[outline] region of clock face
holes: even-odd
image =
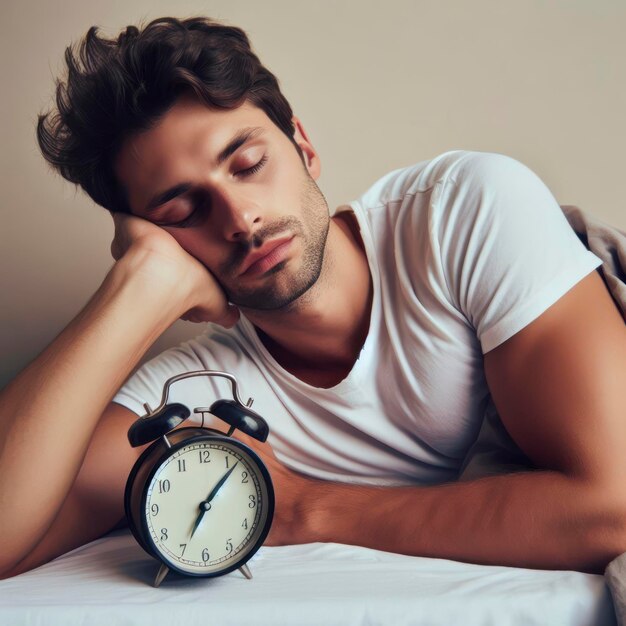
[[[171,568],[186,573],[206,576],[220,574],[238,567],[253,555],[267,535],[273,511],[273,494],[268,493],[271,483],[267,470],[257,462],[258,457],[251,449],[235,440],[202,438],[197,438],[173,450],[159,466],[146,487],[143,514],[148,541]]]

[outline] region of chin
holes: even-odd
[[[246,293],[237,292],[227,293],[228,298],[231,303],[248,310],[253,311],[288,310],[297,305],[302,298],[306,295],[317,282],[321,273],[321,265],[319,270],[304,277],[300,271],[295,278],[286,276],[277,282],[282,284],[276,284],[270,280],[270,284],[251,290]],[[263,278],[267,279],[279,273],[284,267],[287,262],[278,264],[266,273]],[[284,286],[285,280],[290,283]]]

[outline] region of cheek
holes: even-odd
[[[305,173],[301,170],[302,166],[300,163],[300,167],[294,166],[286,168],[277,174],[275,186],[273,188],[273,193],[269,204],[273,207],[280,208],[290,214],[300,213],[301,205],[302,189],[305,183],[304,179]]]

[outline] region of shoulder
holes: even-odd
[[[457,229],[463,224],[473,232],[481,231],[486,237],[494,229],[496,224],[506,224],[512,232],[532,234],[528,230],[539,222],[544,227],[559,231],[567,222],[555,197],[544,181],[529,167],[514,157],[496,152],[464,151],[446,162],[437,179],[438,187],[429,207],[432,228],[447,230],[454,234],[454,240],[458,239]]]
[[[513,157],[502,153],[485,151],[469,150],[454,150],[443,154],[433,159],[430,180],[431,184],[439,182],[446,182],[461,183],[466,181],[484,183],[498,181],[501,174],[511,175],[533,173],[530,169],[520,161]]]
[[[511,189],[511,186],[532,184],[539,185],[545,188],[544,184],[536,173],[526,165],[517,159],[508,155],[492,152],[466,151],[451,163],[450,162],[442,181],[448,181],[459,187],[475,187],[502,188]]]
[[[539,219],[546,228],[562,229],[565,219],[556,200],[539,176],[517,159],[500,153],[463,150],[452,150],[425,161],[392,171],[379,179],[357,200],[350,203],[350,207],[365,221],[382,242],[406,240],[409,247],[421,246],[423,252],[428,245],[439,257],[453,245],[463,246],[470,237],[475,244],[478,237],[495,236],[496,224],[506,223],[512,232],[527,232]],[[516,231],[521,219],[526,230]],[[464,243],[462,233],[468,234]]]
[[[228,330],[210,323],[205,332],[176,346],[170,347],[143,363],[116,393],[113,400],[141,415],[143,403],[147,402],[152,406],[158,406],[164,384],[172,377],[185,372],[208,370],[231,373],[239,379],[256,380],[258,372],[249,350],[236,328]],[[222,378],[199,377],[183,380],[176,384],[175,395],[203,398],[205,395],[223,397],[229,393],[230,383]]]
[[[367,209],[403,200],[410,196],[433,189],[436,185],[449,182],[459,186],[501,185],[514,180],[536,176],[527,166],[510,156],[494,152],[487,152],[456,149],[442,153],[433,158],[417,162],[405,167],[393,170],[376,180],[358,199],[359,204]]]

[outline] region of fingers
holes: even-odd
[[[110,251],[114,260],[117,261],[122,257],[126,250],[127,246],[124,242],[126,238],[124,235],[124,230],[121,213],[109,211],[114,223],[114,236],[110,246]]]
[[[130,248],[133,245],[146,235],[159,231],[160,229],[142,218],[126,213],[109,211],[113,219],[115,231],[113,240],[111,244],[111,254],[116,261],[120,259]]]
[[[114,237],[111,242],[110,247],[110,251],[111,255],[116,262],[119,258],[116,256],[117,252],[116,237],[116,230],[114,230]],[[108,211],[114,223],[114,229],[115,227],[115,216],[113,212],[109,210]]]
[[[111,255],[115,261],[119,261],[133,246],[143,247],[150,252],[149,263],[156,267],[167,261],[173,271],[185,276],[186,282],[191,285],[193,306],[182,315],[180,319],[194,323],[215,323],[228,329],[233,327],[239,321],[240,313],[237,307],[227,302],[227,297],[216,280],[205,266],[198,259],[182,248],[172,235],[163,229],[147,220],[133,215],[108,210],[115,225],[115,234],[110,246]]]

